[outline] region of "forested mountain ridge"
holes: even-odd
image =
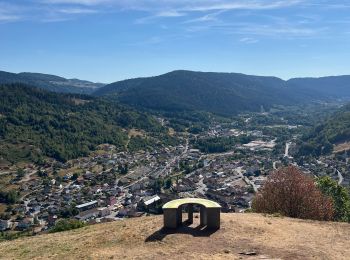
[[[327,95],[310,88],[293,88],[289,82],[275,77],[252,76],[243,74],[233,73],[220,73],[185,71],[174,71],[169,73],[155,77],[131,79],[110,84],[97,90],[94,94],[100,96],[108,96],[123,103],[138,107],[150,109],[157,109],[169,111],[188,110],[200,110],[223,115],[230,115],[245,111],[260,111],[261,108],[268,109],[274,105],[291,105],[321,99],[327,99]]]
[[[291,79],[287,81],[287,85],[292,88],[298,91],[303,90],[316,91],[320,94],[326,95],[330,97],[341,98],[350,98],[350,76],[345,75],[343,76],[322,77],[318,78],[299,78]]]
[[[140,109],[171,112],[188,111],[203,111],[228,116],[247,111],[252,112],[267,110],[275,105],[295,105],[315,101],[325,101],[336,98],[350,98],[350,76],[342,76],[315,78],[297,78],[286,81],[276,77],[256,76],[234,73],[197,72],[193,71],[178,70],[154,77],[131,79],[117,82],[107,85],[74,79],[66,79],[58,76],[36,73],[16,73],[0,72],[0,83],[22,83],[56,92],[88,94],[103,96]]]
[[[119,149],[124,149],[129,137],[127,130],[133,128],[141,129],[147,133],[150,138],[155,137],[161,142],[167,138],[167,129],[163,128],[153,117],[119,105],[86,95],[70,94],[60,94],[18,84],[11,85],[0,85],[0,139],[0,159],[12,162],[26,159],[30,161],[40,160],[44,155],[62,161],[86,155],[98,145],[106,143],[116,145]],[[155,141],[151,145],[158,145]]]
[[[82,80],[74,79],[68,79],[58,76],[39,73],[31,73],[25,72],[16,74],[3,71],[0,71],[0,84],[9,84],[20,83],[29,85],[51,91],[58,92],[67,93],[71,93],[90,94],[99,88],[104,86],[105,84],[91,82]]]

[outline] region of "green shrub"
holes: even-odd
[[[84,227],[86,224],[83,222],[78,220],[72,219],[64,219],[57,221],[55,225],[50,231],[52,233],[59,232],[76,229]]]
[[[325,176],[327,177],[318,178],[317,183],[318,188],[322,191],[322,193],[329,197],[333,200],[333,205],[335,213],[334,216],[334,220],[339,221],[350,222],[350,199],[349,192],[335,181],[330,178],[331,177]]]

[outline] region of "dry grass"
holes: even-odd
[[[68,174],[80,173],[80,174],[84,172],[81,168],[78,167],[80,166],[76,166],[66,169],[62,169],[58,172],[58,176],[63,177]]]
[[[202,233],[189,228],[183,228],[179,233],[167,234],[158,230],[162,227],[162,216],[147,217],[91,226],[77,230],[28,238],[24,238],[14,241],[0,243],[0,259],[349,259],[350,249],[348,240],[350,235],[350,225],[341,223],[330,223],[298,220],[294,219],[266,217],[254,214],[222,214],[222,228],[214,233]],[[239,254],[243,252],[255,252],[256,256],[248,256]]]
[[[335,146],[333,151],[334,153],[338,153],[350,150],[350,142],[344,142],[346,143],[342,143]]]
[[[145,132],[141,130],[135,129],[134,128],[130,130],[128,134],[128,135],[130,138],[133,137],[145,137]]]
[[[6,209],[7,209],[7,205],[3,203],[0,203],[0,214],[5,213]]]

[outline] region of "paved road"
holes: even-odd
[[[292,142],[287,142],[286,144],[285,151],[284,157],[285,155],[285,157],[289,157],[289,151],[291,143]]]
[[[37,172],[37,170],[35,170],[25,175],[18,183],[21,183],[30,181],[32,175],[36,174]]]
[[[337,170],[339,180],[338,183],[340,186],[342,184],[344,179],[343,176],[339,170]]]
[[[274,161],[273,164],[273,169],[276,170],[277,170],[277,165],[276,167],[277,161]]]

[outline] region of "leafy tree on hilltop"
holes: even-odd
[[[319,178],[317,181],[317,185],[320,190],[321,190],[323,194],[332,198],[335,212],[334,217],[335,220],[338,221],[350,222],[350,197],[349,192],[335,181],[330,178],[331,177],[326,176],[326,177]]]
[[[263,188],[255,197],[252,204],[252,207],[255,212],[272,214],[275,213],[279,213],[285,216],[304,219],[323,220],[327,221],[334,219],[334,212],[332,200],[323,194],[322,193],[315,184],[313,179],[305,175],[296,167],[290,166],[291,167],[282,168],[272,173],[269,177]]]

